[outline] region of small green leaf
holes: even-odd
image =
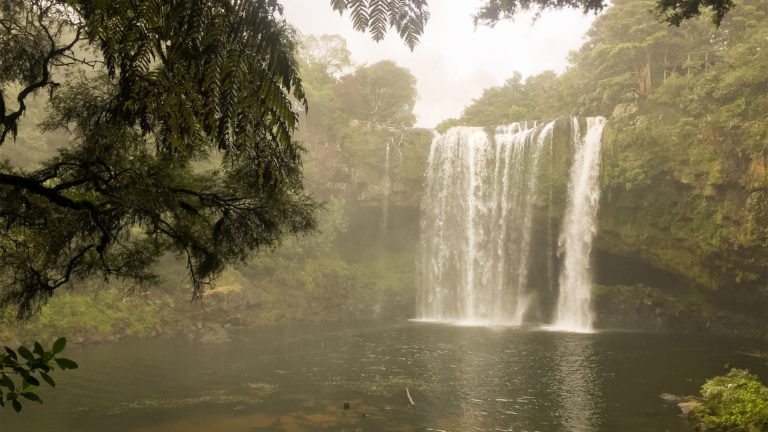
[[[19,354],[25,359],[28,360],[32,360],[34,359],[34,355],[29,351],[29,349],[24,346],[20,346],[18,349]]]
[[[54,360],[59,367],[63,370],[70,369],[74,369],[78,368],[78,367],[77,363],[69,359],[63,358],[55,358]]]
[[[43,403],[42,399],[37,395],[35,393],[29,392],[24,392],[19,395],[29,400],[40,403]]]
[[[55,354],[62,352],[66,345],[66,339],[65,337],[61,337],[55,341],[52,347],[52,353]]]
[[[34,344],[34,353],[35,353],[42,357],[45,353],[45,351],[41,344],[39,342],[35,341]]]
[[[48,383],[51,387],[55,387],[55,382],[47,373],[43,372],[40,373],[40,374],[44,381]]]
[[[21,403],[14,399],[12,402],[12,405],[14,409],[17,413],[21,411],[22,408]]]

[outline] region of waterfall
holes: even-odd
[[[540,176],[553,174],[553,138],[555,125],[555,121],[542,125],[522,122],[496,128],[493,134],[477,127],[455,127],[434,138],[430,150],[422,208],[417,307],[420,320],[487,325],[524,325],[530,320],[533,304],[543,296],[551,296],[555,285],[552,218],[553,195],[550,184],[540,191]],[[570,173],[567,214],[559,236],[559,253],[562,258],[556,324],[557,328],[587,330],[591,328],[589,309],[589,256],[594,235],[597,205],[600,138],[605,119],[589,118],[587,135],[581,140],[576,119],[572,123],[573,164]],[[531,273],[534,268],[542,275]]]
[[[390,172],[390,148],[394,138],[390,136],[390,140],[386,143],[385,156],[385,171],[384,184],[381,221],[380,228],[380,232],[385,235],[387,233],[387,229],[389,212],[389,206],[390,196],[392,189],[392,184]]]
[[[593,323],[590,301],[591,297],[592,277],[590,266],[590,256],[593,242],[597,229],[596,222],[600,193],[599,180],[601,138],[606,119],[602,117],[592,117],[587,119],[587,131],[582,141],[579,136],[577,119],[572,119],[574,134],[573,142],[577,144],[574,153],[574,160],[571,169],[568,189],[570,200],[565,214],[559,242],[563,256],[563,264],[559,279],[559,296],[557,306],[556,320],[553,328],[572,331],[591,331]]]
[[[419,311],[422,319],[471,323],[521,325],[529,306],[531,293],[528,286],[529,259],[540,160],[543,146],[555,126],[553,122],[541,127],[518,123],[496,129],[493,139],[481,128],[460,127],[451,129],[433,141],[428,162],[427,185],[422,207]]]

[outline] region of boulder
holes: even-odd
[[[679,407],[681,411],[683,416],[688,416],[692,410],[696,409],[697,408],[702,405],[702,403],[698,401],[694,400],[690,400],[678,403],[678,407]]]

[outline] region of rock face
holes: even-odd
[[[656,330],[673,330],[761,335],[757,323],[764,313],[768,296],[768,157],[736,151],[737,145],[723,136],[702,134],[692,139],[683,139],[679,124],[665,124],[660,118],[644,115],[635,107],[625,106],[610,120],[604,132],[601,159],[601,198],[595,250],[595,282],[603,287],[602,298],[597,298],[598,318],[604,326]],[[540,198],[535,205],[537,220],[560,221],[564,212],[565,191],[572,150],[560,140],[570,135],[559,123],[555,130],[550,169],[542,171],[548,176],[540,181]],[[540,281],[532,280],[541,303],[549,302],[553,288]],[[531,268],[532,278],[549,270],[543,268]],[[545,240],[548,234],[544,231],[533,234],[537,241]],[[539,320],[547,321],[546,313],[539,313]],[[559,228],[555,221],[553,232]]]
[[[724,313],[738,320],[740,316],[757,317],[764,313],[768,297],[768,178],[765,174],[766,156],[736,152],[737,145],[718,135],[699,135],[693,140],[683,140],[675,134],[680,125],[666,125],[659,119],[634,115],[630,117],[611,120],[604,136],[602,195],[597,245],[599,253],[623,259],[624,279],[619,271],[609,280],[597,280],[603,285],[631,285],[639,283],[659,289],[671,299],[696,298],[711,316]],[[724,320],[705,319],[703,324],[708,327]],[[668,275],[651,282],[645,275]]]

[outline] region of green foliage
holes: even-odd
[[[765,218],[760,199],[768,181],[768,155],[765,144],[768,140],[767,112],[768,66],[764,54],[768,48],[768,3],[762,0],[746,0],[727,15],[716,29],[705,19],[691,19],[674,28],[655,21],[649,13],[655,3],[642,0],[618,0],[594,21],[584,45],[570,56],[571,67],[559,77],[549,72],[523,80],[517,73],[501,87],[488,89],[456,119],[440,124],[441,129],[456,125],[485,126],[522,120],[547,120],[565,113],[609,116],[610,120],[604,135],[599,243],[615,253],[639,255],[656,266],[687,277],[694,284],[715,289],[747,286],[753,303],[768,299],[766,260],[757,258],[768,255]]]
[[[312,321],[331,321],[347,319],[367,319],[409,307],[411,302],[410,291],[414,278],[412,254],[374,254],[372,258],[352,260],[343,258],[338,252],[337,237],[348,229],[348,219],[343,201],[331,200],[321,216],[320,234],[288,242],[271,254],[261,254],[246,266],[239,267],[240,283],[245,286],[259,286],[259,292],[244,290],[242,294],[254,296],[252,302],[256,304],[255,312],[250,312],[258,324]]]
[[[184,258],[196,298],[229,263],[241,261],[258,248],[277,244],[283,235],[313,230],[315,202],[302,191],[301,147],[292,137],[299,116],[297,108],[307,105],[294,54],[294,32],[281,17],[282,7],[274,0],[225,1],[187,0],[178,2],[81,0],[65,1],[1,2],[3,24],[0,38],[9,43],[0,58],[2,94],[0,145],[12,145],[5,136],[25,136],[18,123],[31,98],[45,89],[51,110],[43,122],[45,130],[67,131],[66,148],[31,172],[16,166],[0,165],[0,203],[4,237],[0,241],[0,306],[16,305],[19,317],[27,317],[59,287],[96,275],[148,284],[156,281],[150,267],[167,251]],[[75,48],[88,44],[96,49],[89,56]],[[23,68],[14,67],[19,57],[26,59]],[[8,112],[12,98],[19,104]]]
[[[349,53],[346,49],[346,43],[340,36],[325,35],[317,37],[311,36],[306,38],[300,51],[301,69],[308,96],[312,101],[312,108],[303,120],[296,136],[308,149],[304,166],[308,188],[321,199],[344,199],[353,201],[375,189],[382,193],[388,174],[390,185],[420,188],[424,165],[431,140],[429,131],[408,128],[416,121],[413,112],[416,95],[415,80],[408,70],[386,61],[367,66],[352,67],[349,63]],[[390,169],[387,174],[386,157],[388,147],[390,152]]]
[[[758,377],[745,370],[733,369],[725,376],[718,376],[707,381],[701,388],[701,396],[703,400],[703,404],[692,412],[693,416],[705,430],[741,432],[760,432],[768,429],[768,388],[759,381]]]
[[[475,21],[491,25],[502,19],[510,19],[520,12],[535,9],[539,13],[545,10],[552,9],[574,8],[581,9],[585,12],[599,12],[608,6],[608,2],[601,0],[486,0],[475,16]],[[702,10],[712,11],[712,22],[718,26],[724,17],[735,5],[731,0],[657,0],[654,7],[661,19],[668,24],[678,26],[685,20],[699,16]]]
[[[429,16],[426,0],[331,0],[332,8],[340,13],[348,10],[355,29],[362,32],[368,31],[375,42],[383,39],[388,28],[393,27],[409,48],[413,50],[423,32]]]
[[[5,407],[8,401],[17,413],[22,409],[21,398],[34,402],[43,403],[42,399],[33,391],[41,385],[40,378],[52,387],[55,387],[55,382],[49,374],[58,367],[60,370],[74,369],[78,368],[77,363],[69,359],[57,356],[64,350],[66,343],[66,338],[59,338],[53,344],[50,350],[46,351],[39,342],[35,342],[32,350],[23,345],[14,350],[6,346],[0,356],[0,406]]]
[[[358,67],[354,73],[341,78],[335,90],[341,108],[350,118],[369,123],[373,125],[391,127],[411,127],[415,122],[415,117],[412,111],[416,100],[415,78],[408,70],[398,66],[393,61],[385,60],[369,66]]]
[[[44,340],[50,339],[53,334],[83,335],[96,340],[104,340],[115,334],[139,337],[149,335],[158,330],[169,313],[169,307],[173,304],[168,296],[150,302],[142,299],[146,296],[127,297],[116,288],[79,294],[70,293],[54,296],[25,327],[25,334]]]
[[[354,27],[357,31],[370,33],[371,37],[377,42],[383,39],[389,27],[394,28],[409,48],[413,51],[423,32],[429,17],[429,13],[426,0],[329,0],[333,8],[341,14],[348,10]],[[501,20],[512,19],[520,12],[534,10],[539,14],[546,10],[570,8],[583,10],[584,13],[601,11],[608,6],[609,2],[602,0],[484,0],[474,17],[475,24],[493,25]],[[668,24],[679,26],[683,21],[700,16],[703,10],[710,12],[714,24],[719,25],[725,16],[735,5],[732,0],[656,0],[653,7],[659,17]]]

